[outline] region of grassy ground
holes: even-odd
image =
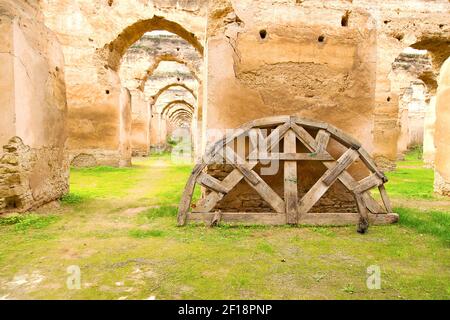
[[[71,170],[71,193],[64,200],[61,208],[31,214],[0,219],[0,298],[51,299],[162,299],[245,299],[377,299],[448,299],[450,295],[450,200],[434,196],[432,189],[433,171],[422,168],[422,162],[410,155],[390,177],[388,190],[402,221],[397,225],[370,228],[367,235],[356,234],[355,227],[331,228],[255,227],[221,227],[212,229],[201,226],[176,227],[176,207],[191,167],[171,164],[167,156],[136,161],[132,169],[99,168]],[[381,290],[369,290],[366,284],[367,268],[373,264],[381,268]],[[72,291],[67,288],[68,270],[69,266],[79,266],[81,273],[81,289]]]

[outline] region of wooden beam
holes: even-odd
[[[317,152],[321,152],[326,151],[327,147],[329,143],[330,137],[330,133],[324,130],[319,130],[319,131],[316,137],[317,148]]]
[[[367,232],[369,225],[369,213],[367,208],[364,202],[364,200],[361,194],[355,193],[354,196],[357,204],[359,215],[360,213],[360,220],[358,223],[358,232],[363,234]]]
[[[380,185],[384,183],[383,182],[379,176],[374,173],[358,182],[358,185],[352,190],[356,193],[362,193]]]
[[[225,155],[227,162],[227,164],[230,164],[236,167],[241,173],[251,184],[256,185],[260,182],[259,176],[253,171],[253,166],[249,165],[236,153],[229,147],[227,147],[229,146],[225,147]]]
[[[195,166],[188,181],[186,185],[179,205],[177,218],[179,227],[186,224],[186,220],[187,214],[190,209],[190,207],[192,200],[193,193],[195,189],[196,181],[199,174],[203,171],[207,164],[203,163]]]
[[[318,146],[315,139],[303,128],[294,123],[291,123],[291,127],[299,139],[306,147],[306,148],[312,152],[317,152],[318,148]]]
[[[327,186],[329,186],[335,182],[339,176],[345,170],[357,159],[358,159],[359,155],[356,151],[352,149],[348,149],[339,159],[334,167],[326,172],[322,178],[323,179],[323,183]]]
[[[291,116],[291,122],[295,123],[301,126],[305,126],[307,127],[316,129],[317,128],[322,129],[326,129],[328,128],[328,124],[324,122],[316,120],[309,119],[297,117],[295,116]]]
[[[223,194],[212,191],[209,195],[202,199],[198,202],[196,210],[203,212],[208,212],[212,210],[216,205],[223,197]],[[290,127],[290,123],[286,123],[273,130],[272,132],[265,140],[265,144],[268,145],[268,151],[272,150],[275,145],[281,140],[286,132]],[[222,182],[223,186],[230,189],[234,188],[244,177],[239,169],[234,169]],[[252,169],[256,167],[257,163],[252,163],[248,165]],[[223,148],[223,146],[220,147]]]
[[[390,200],[385,189],[385,186],[383,185],[381,185],[378,187],[381,195],[382,200],[388,213],[390,213],[392,212],[392,208]]]
[[[297,161],[285,161],[284,166],[284,197],[286,208],[286,219],[288,224],[296,224],[298,220],[298,192]],[[290,153],[295,155],[296,151],[296,147],[297,139],[295,133],[291,130],[289,130],[284,137],[284,152]]]
[[[382,179],[384,183],[388,182],[388,180],[384,173],[380,171],[371,157],[364,148],[360,147],[358,151],[359,154],[361,159],[368,168],[370,171],[375,173]]]
[[[221,222],[226,224],[249,225],[286,225],[286,214],[270,213],[251,213],[241,212],[233,213],[225,212],[221,214]],[[299,217],[298,225],[319,226],[344,226],[357,224],[360,220],[360,213],[309,213]],[[393,212],[389,214],[369,214],[368,218],[371,225],[383,225],[392,224],[398,222],[399,216]],[[190,222],[202,222],[209,225],[216,213],[202,213],[194,212],[189,214],[187,220]]]
[[[197,179],[197,182],[206,187],[214,191],[219,192],[225,194],[229,193],[232,190],[223,186],[221,182],[213,177],[205,173],[201,173]]]
[[[328,126],[327,130],[332,134],[333,138],[345,146],[357,150],[361,147],[361,143],[349,135],[345,133],[341,130],[332,125],[328,125]]]
[[[290,161],[333,161],[335,160],[330,154],[326,153],[260,153],[252,156],[252,157],[248,159],[254,161],[259,160],[266,161],[268,160],[273,161],[277,161],[277,160],[281,161],[285,160]]]
[[[334,162],[334,165],[330,163],[330,168],[311,188],[302,198],[299,203],[299,207],[298,211],[300,215],[306,214],[319,200],[327,191],[331,186],[333,182],[337,179],[352,162],[351,160],[358,156],[357,152],[351,149],[348,149],[337,162]],[[329,184],[324,182],[325,179],[329,179]]]

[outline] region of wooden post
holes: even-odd
[[[286,209],[286,213],[287,217],[286,219],[288,224],[298,224],[298,192],[297,161],[285,161],[284,166],[284,194]],[[291,130],[289,130],[284,137],[284,153],[296,153],[296,145],[297,139],[295,133]]]

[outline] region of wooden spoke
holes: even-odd
[[[318,146],[315,139],[303,128],[292,122],[291,126],[293,130],[301,142],[312,152],[317,152],[318,150]]]
[[[329,143],[330,137],[331,136],[330,133],[324,130],[320,130],[317,135],[315,141],[316,139],[317,147],[317,151],[320,152],[326,151],[327,147]]]
[[[349,149],[335,164],[332,168],[327,171],[317,182],[304,196],[301,200],[299,206],[298,210],[300,214],[304,214],[308,212],[328,190],[331,186],[331,183],[335,181],[339,176],[357,157],[356,151]]]
[[[186,221],[186,215],[190,207],[194,190],[196,184],[196,180],[198,176],[207,165],[203,163],[195,166],[185,188],[179,207],[178,214],[178,225],[185,225]]]
[[[236,159],[237,163],[240,163],[235,165],[252,188],[254,188],[259,194],[275,211],[280,212],[284,212],[285,208],[285,204],[284,202],[275,191],[273,191],[270,187],[257,173],[253,171],[251,165],[248,164],[228,147],[227,146],[226,151],[227,159]]]
[[[231,191],[231,189],[224,187],[220,181],[209,175],[205,173],[201,173],[197,180],[197,182],[206,187],[217,192],[224,194],[226,194]]]
[[[372,174],[359,182],[358,186],[353,190],[355,193],[361,193],[369,190],[375,187],[376,187],[380,186],[383,182],[382,181],[376,174]]]
[[[333,168],[327,171],[322,178],[323,179],[323,183],[327,186],[329,186],[336,181],[340,174],[350,166],[359,156],[357,152],[352,149],[348,149],[341,157]]]
[[[249,160],[253,160],[253,161],[257,160],[264,161],[270,160],[271,161],[284,161],[282,160],[291,161],[334,161],[333,157],[327,153],[260,153],[250,158],[249,156]]]
[[[286,209],[286,219],[288,224],[297,224],[298,218],[297,213],[298,200],[297,161],[285,161],[284,166],[284,194]],[[284,152],[291,153],[295,154],[296,150],[296,145],[297,141],[295,133],[290,129],[286,134],[284,138]]]
[[[382,200],[388,213],[392,213],[393,210],[392,209],[391,203],[388,196],[386,191],[384,185],[380,185],[379,188],[380,193],[382,198]]]

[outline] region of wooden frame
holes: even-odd
[[[178,223],[181,227],[190,221],[205,222],[211,225],[216,225],[221,222],[230,223],[279,225],[283,224],[300,225],[341,225],[358,224],[358,232],[363,233],[367,231],[369,224],[386,224],[398,222],[398,215],[393,213],[384,185],[388,181],[385,175],[378,169],[373,160],[358,141],[337,128],[326,123],[290,116],[278,116],[255,120],[242,126],[231,136],[225,137],[212,145],[202,158],[202,162],[196,165],[187,183],[178,211]],[[222,198],[242,181],[246,181],[272,208],[275,212],[269,213],[235,212],[222,212],[213,210]],[[354,213],[310,213],[311,209],[329,189],[338,180],[353,194],[358,212]],[[280,161],[284,161],[284,198],[280,197],[253,169],[262,161]],[[299,199],[297,161],[320,161],[327,170],[302,198]],[[233,167],[233,171],[221,181],[206,173],[206,169],[209,164],[217,163],[222,158]],[[371,174],[358,182],[346,170],[359,158]],[[243,159],[230,146],[236,139],[248,136],[249,145],[248,155]],[[195,208],[195,212],[189,212],[196,183],[209,190],[208,195],[201,199]],[[347,149],[337,160],[326,150],[331,138]],[[384,205],[382,206],[371,197],[370,190],[378,187]],[[297,153],[297,140],[310,152],[308,153]],[[265,139],[261,131],[264,127],[272,131]],[[271,152],[283,142],[283,153]],[[315,138],[306,130],[318,131]]]

